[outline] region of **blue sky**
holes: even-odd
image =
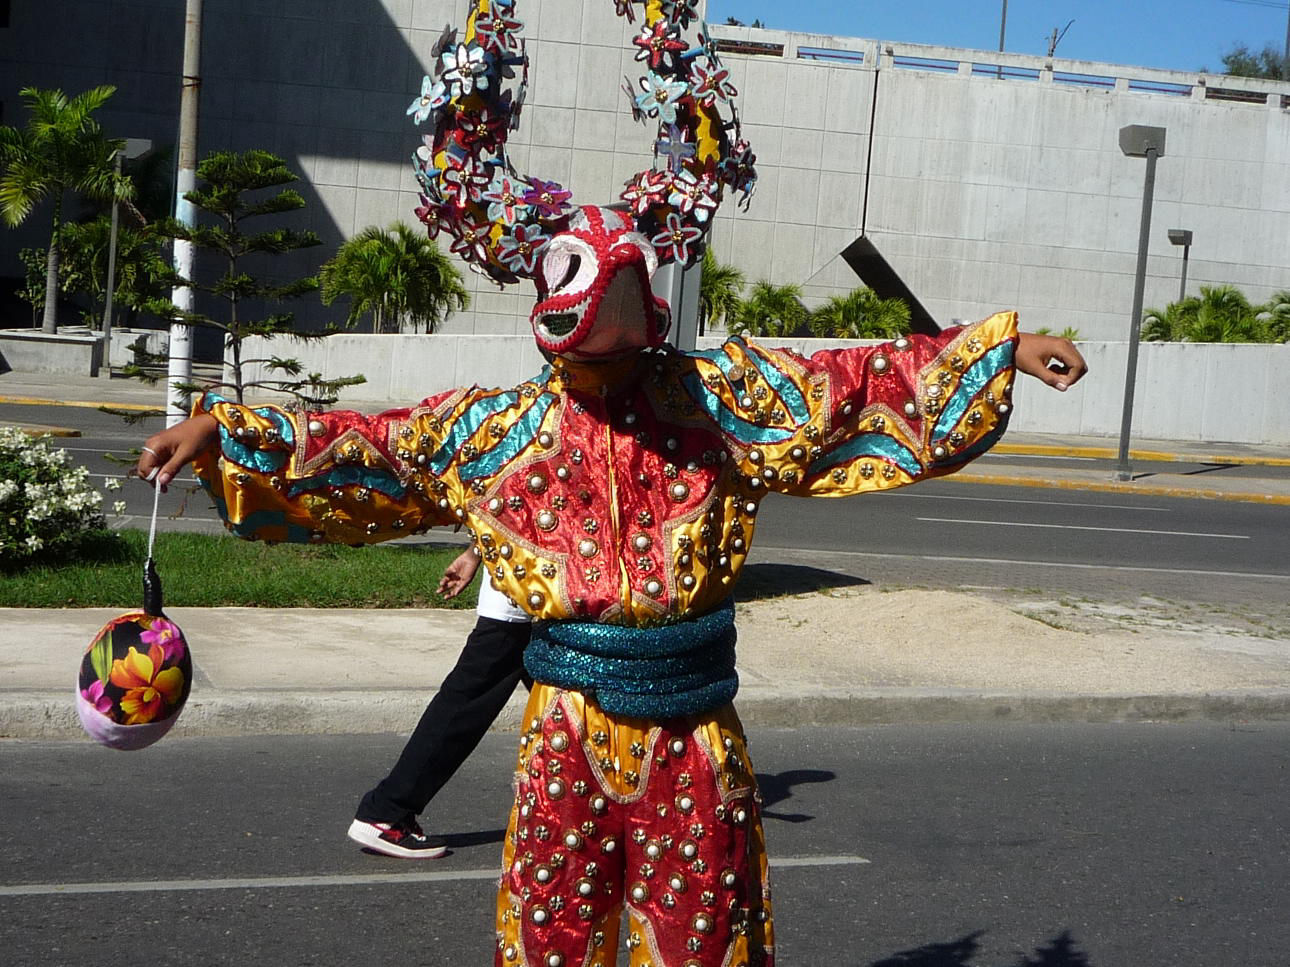
[[[1214,72],[1222,71],[1221,56],[1239,43],[1258,51],[1269,44],[1279,51],[1285,46],[1288,0],[1007,0],[1006,50],[1016,53],[1045,54],[1051,32],[1074,20],[1057,49],[1059,57],[1190,71],[1207,67]],[[1003,0],[777,0],[708,0],[708,21],[722,24],[730,15],[746,23],[759,18],[770,28],[889,40],[998,50]]]

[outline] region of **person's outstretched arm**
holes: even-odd
[[[719,350],[690,356],[691,371],[682,380],[693,402],[723,429],[747,498],[770,491],[806,496],[841,496],[896,487],[954,472],[991,447],[1007,427],[1016,372],[1021,371],[1063,392],[1084,376],[1086,363],[1069,339],[1018,332],[1015,313],[1007,312],[932,336],[908,335],[874,346],[818,352],[809,357],[732,338]]]
[[[460,521],[454,510],[461,505],[454,474],[456,446],[448,443],[462,401],[473,399],[471,391],[457,390],[426,400],[419,407],[396,409],[373,415],[341,410],[322,411],[241,405],[209,391],[198,401],[192,417],[147,439],[136,470],[146,480],[156,471],[155,482],[164,489],[188,463],[232,532],[240,537],[276,541],[332,541],[353,544],[378,542]]]

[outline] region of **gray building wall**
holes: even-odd
[[[1019,307],[1029,326],[1076,327],[1086,339],[1122,335],[1130,309],[1143,162],[1119,155],[1115,132],[1126,123],[1157,124],[1169,128],[1168,156],[1160,162],[1147,302],[1161,305],[1176,296],[1179,254],[1167,244],[1165,228],[1191,228],[1195,234],[1188,284],[1232,282],[1257,300],[1290,283],[1290,85],[865,40],[716,27],[726,43],[770,45],[770,52],[724,54],[740,93],[740,116],[759,159],[762,183],[748,213],[724,207],[712,235],[717,255],[756,279],[803,283],[811,305],[859,284],[837,253],[863,231],[870,235],[938,318],[974,317],[1000,307]],[[205,0],[201,150],[266,148],[284,156],[301,176],[309,206],[294,222],[319,232],[324,246],[292,257],[283,272],[313,272],[344,238],[369,225],[412,219],[416,188],[407,160],[420,138],[404,111],[428,66],[429,50],[444,25],[464,22],[465,0]],[[649,163],[654,127],[633,123],[620,85],[641,73],[628,38],[638,29],[615,17],[611,0],[526,0],[520,6],[532,61],[529,103],[509,148],[520,172],[565,182],[582,202],[609,202],[629,176]],[[6,123],[22,123],[17,89],[29,85],[77,91],[104,82],[120,87],[102,119],[113,134],[175,142],[184,5],[178,0],[69,0],[40,4],[18,0],[0,37],[0,93]],[[448,320],[446,332],[484,334],[525,332],[533,293],[527,285],[505,291],[472,274],[473,308]],[[46,238],[40,212],[27,229],[0,234],[0,274],[17,275],[16,250]],[[1254,92],[1262,104],[1214,99],[1221,86]],[[316,305],[298,313],[319,322],[341,315]]]
[[[1233,283],[1259,301],[1290,284],[1290,84],[867,40],[718,28],[727,41],[771,47],[766,53],[725,56],[741,94],[741,110],[759,159],[760,187],[748,214],[721,218],[715,231],[715,253],[756,278],[803,283],[811,304],[855,285],[854,275],[837,254],[862,231],[870,236],[938,319],[975,318],[999,308],[1018,308],[1030,327],[1077,328],[1085,339],[1123,338],[1131,310],[1145,163],[1120,154],[1117,133],[1124,124],[1148,124],[1168,128],[1167,156],[1158,165],[1146,302],[1160,307],[1177,297],[1182,252],[1168,243],[1167,228],[1193,230],[1188,292],[1203,284]]]

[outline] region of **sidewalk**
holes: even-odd
[[[948,591],[846,589],[750,602],[739,607],[739,713],[750,726],[769,727],[917,722],[1262,720],[1290,718],[1290,646],[1265,639],[1122,631],[1092,634],[1057,629],[982,598]],[[433,690],[450,669],[475,618],[472,612],[432,610],[373,611],[173,608],[167,614],[183,628],[192,649],[195,677],[192,694],[174,735],[201,735],[410,732]],[[73,739],[82,735],[72,706],[75,677],[83,651],[100,626],[119,611],[108,609],[0,609],[0,737]],[[496,728],[514,728],[525,696],[520,689]],[[810,661],[802,661],[804,642],[810,642]]]
[[[739,710],[747,723],[760,727],[921,721],[1231,721],[1290,718],[1290,645],[1266,638],[1116,629],[1091,634],[1057,629],[977,596],[950,592],[849,588],[740,605]],[[475,618],[471,612],[224,609],[172,609],[170,614],[186,632],[194,653],[195,683],[174,735],[218,735],[335,732],[411,732],[429,695],[450,669]],[[1112,481],[1108,466],[1013,465],[1010,456],[1116,458],[1115,440],[1011,436],[995,453],[948,479],[967,482],[1290,503],[1290,449],[1136,440],[1132,460],[1154,468],[1126,482]],[[86,643],[115,610],[0,610],[0,737],[69,738],[81,736],[72,701],[76,670]],[[9,374],[0,375],[0,402],[151,408],[159,391],[130,381]],[[524,698],[519,693],[497,727],[514,727]],[[810,662],[802,661],[802,642],[811,642]]]

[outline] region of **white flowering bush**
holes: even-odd
[[[13,427],[0,427],[0,565],[20,564],[37,556],[44,557],[69,549],[89,533],[106,529],[106,522],[101,512],[102,496],[91,484],[86,468],[73,465],[67,451],[50,447],[49,437],[33,438]]]

